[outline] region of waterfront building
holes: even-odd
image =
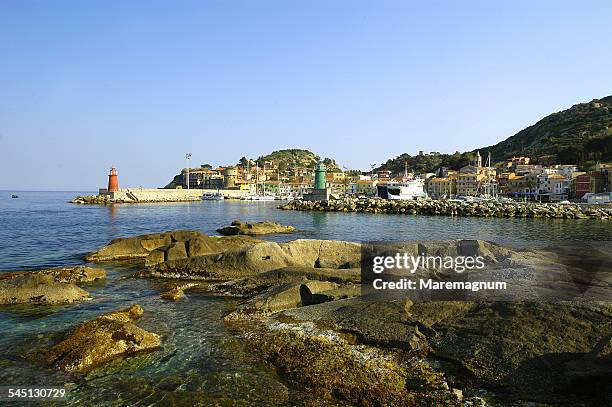
[[[189,188],[194,189],[219,189],[223,188],[223,175],[219,171],[208,168],[200,167],[202,168],[189,169]],[[182,169],[182,185],[185,189],[187,186],[187,169]]]
[[[326,183],[326,188],[331,189],[331,193],[337,196],[342,196],[346,194],[347,187],[347,183],[343,181],[339,181],[327,180]]]
[[[376,193],[376,187],[379,181],[373,180],[359,180],[355,182],[356,186],[355,191],[356,189],[356,195],[361,196],[374,196]]]
[[[585,194],[590,193],[610,192],[609,188],[610,184],[609,175],[607,171],[601,171],[599,172],[590,172],[579,175],[574,178],[571,185],[572,197],[579,199],[583,198]]]
[[[293,196],[294,197],[300,197],[305,195],[311,193],[313,189],[313,185],[311,184],[297,182],[293,182],[288,184],[287,184],[289,188],[289,195]]]
[[[436,199],[447,198],[451,198],[457,195],[457,177],[434,177],[426,180],[426,186],[427,194],[432,198]]]
[[[234,188],[238,179],[238,171],[236,167],[228,167],[224,169],[223,174],[223,179],[224,187],[228,189]]]
[[[484,178],[483,176],[477,173],[461,173],[458,175],[456,191],[458,196],[473,196],[477,195],[480,183]]]
[[[538,194],[536,199],[542,202],[552,202],[566,200],[568,197],[569,188],[571,181],[557,173],[551,174],[538,174]]]
[[[508,189],[509,185],[508,185],[510,181],[516,178],[518,176],[513,172],[509,172],[500,174],[496,177],[497,181],[498,189],[498,193],[501,195],[507,195],[509,191]]]

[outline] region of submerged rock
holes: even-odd
[[[197,286],[197,284],[191,283],[176,285],[169,290],[164,292],[160,296],[161,298],[172,301],[177,301],[185,297],[184,289],[185,290],[192,287]]]
[[[253,223],[243,222],[239,220],[234,220],[230,226],[220,228],[216,230],[223,235],[260,235],[269,234],[290,233],[295,231],[295,227],[267,221]]]
[[[61,304],[92,299],[90,294],[74,284],[91,282],[105,278],[106,274],[103,269],[80,266],[19,272],[0,273],[0,304],[32,303],[37,304]]]
[[[84,322],[68,333],[62,341],[49,349],[43,351],[43,357],[47,364],[65,371],[82,371],[96,366],[119,356],[157,348],[162,344],[159,335],[146,331],[132,322],[141,317],[144,311],[138,304],[125,309],[100,316],[92,320]]]

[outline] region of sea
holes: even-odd
[[[165,283],[153,280],[133,278],[134,266],[103,264],[108,276],[107,281],[86,286],[94,300],[66,306],[0,306],[0,386],[60,386],[69,390],[64,402],[73,405],[311,405],[319,403],[309,393],[291,384],[271,365],[257,356],[240,337],[240,330],[223,322],[222,317],[234,308],[238,300],[204,293],[188,293],[185,301],[167,302],[158,297]],[[173,230],[196,230],[209,234],[236,219],[253,222],[268,220],[295,226],[298,230],[295,234],[267,236],[268,240],[283,241],[299,238],[333,239],[359,242],[464,239],[482,239],[514,247],[543,247],[570,242],[578,244],[612,240],[610,221],[584,220],[478,218],[379,214],[285,211],[276,208],[280,202],[237,201],[233,200],[172,203],[149,203],[102,206],[69,204],[73,196],[94,193],[85,191],[63,192],[0,191],[0,272],[84,264],[83,256],[115,238]],[[146,310],[138,325],[162,336],[163,345],[160,350],[114,361],[84,374],[66,374],[37,363],[36,351],[55,342],[66,332],[80,322],[136,303]]]

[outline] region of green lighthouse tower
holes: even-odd
[[[326,167],[323,161],[319,161],[316,166],[315,169],[315,177],[314,188],[317,189],[325,189],[326,187],[326,178],[325,180],[326,172]]]

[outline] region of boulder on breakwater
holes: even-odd
[[[80,266],[61,268],[14,272],[0,273],[0,304],[16,304],[21,303],[44,304],[62,304],[92,299],[90,294],[75,284],[88,283],[106,278],[106,274],[103,269]]]
[[[114,358],[120,356],[157,348],[162,344],[159,335],[147,331],[134,324],[135,320],[141,317],[144,311],[138,304],[119,311],[112,312],[82,323],[68,333],[62,341],[48,349],[43,350],[39,357],[43,358],[46,363],[62,370],[71,372],[87,370]]]
[[[295,200],[279,206],[280,209],[287,210],[377,213],[450,216],[499,217],[577,219],[612,219],[612,205],[604,205],[561,204],[505,202],[487,201],[475,202],[443,200],[393,200],[371,199],[363,200],[347,198],[338,200],[322,201],[311,201]]]

